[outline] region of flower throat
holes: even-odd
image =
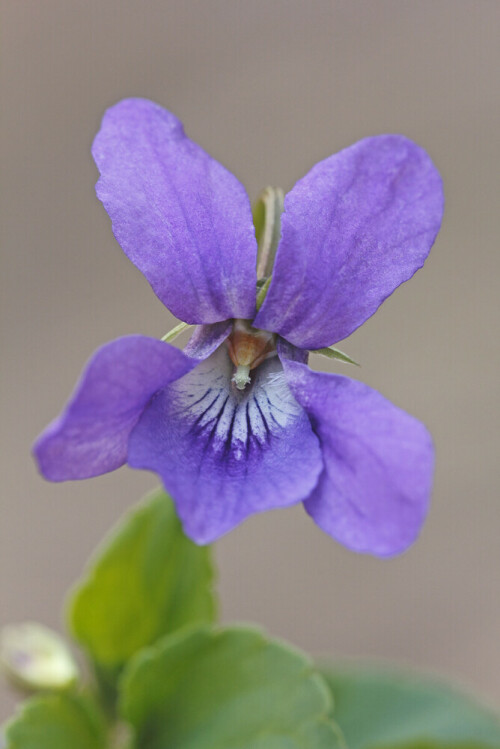
[[[251,381],[250,372],[257,367],[268,357],[275,354],[276,350],[275,345],[276,337],[273,333],[253,328],[248,320],[236,319],[233,325],[233,329],[227,341],[230,358],[236,368],[232,380],[237,389],[243,391]]]

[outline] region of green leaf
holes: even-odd
[[[122,682],[121,712],[124,718],[132,723],[137,732],[137,749],[282,749],[333,749],[338,746],[336,729],[328,718],[331,702],[326,685],[305,656],[284,644],[267,639],[256,629],[235,627],[215,631],[204,628],[166,638],[155,646],[137,655],[125,671]]]
[[[471,698],[449,686],[431,678],[424,678],[419,674],[388,667],[349,665],[344,663],[329,665],[321,670],[332,692],[335,718],[343,731],[348,749],[500,749],[500,719],[478,704]]]
[[[359,367],[361,365],[351,358],[346,354],[338,349],[331,346],[329,347],[323,348],[315,350],[311,350],[310,353],[322,355],[328,358],[335,359],[347,363],[352,364]]]
[[[73,635],[97,664],[101,673],[117,670],[138,650],[152,643],[159,638],[188,624],[214,621],[216,611],[215,597],[212,589],[213,573],[209,547],[198,547],[184,535],[170,498],[159,488],[124,518],[104,544],[91,564],[86,576],[73,592],[69,608],[69,623]]]
[[[50,694],[30,699],[22,705],[20,713],[5,726],[5,749],[104,749],[107,745],[105,725],[94,707],[81,696],[67,694]]]

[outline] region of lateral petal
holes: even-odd
[[[324,531],[352,550],[384,557],[401,553],[416,539],[428,511],[432,481],[434,458],[432,440],[427,430],[418,420],[396,407],[368,386],[342,376],[315,372],[302,364],[283,359],[284,368],[290,388],[297,400],[308,414],[315,432],[320,440],[325,468],[315,488],[304,504],[307,511]]]
[[[153,395],[160,389],[190,371],[198,362],[172,346],[156,339],[136,335],[123,337],[106,344],[96,351],[88,363],[78,384],[65,410],[40,436],[34,446],[34,455],[43,476],[53,481],[87,478],[114,470],[126,462],[128,438],[140,415]]]

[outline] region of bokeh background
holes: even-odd
[[[34,618],[60,628],[61,602],[92,549],[122,512],[158,482],[153,475],[128,469],[82,483],[50,485],[38,476],[29,454],[33,438],[61,408],[89,354],[100,344],[128,332],[162,336],[174,322],[113,239],[108,218],[93,192],[97,173],[90,156],[90,145],[105,108],[126,95],[149,97],[174,111],[185,123],[188,133],[243,181],[253,199],[269,183],[288,189],[317,161],[367,135],[389,132],[404,133],[426,148],[443,174],[448,203],[443,228],[426,266],[342,346],[363,365],[353,373],[428,424],[437,445],[437,472],[432,510],[419,542],[402,557],[386,562],[349,553],[317,529],[300,507],[253,518],[217,544],[224,620],[251,620],[315,653],[394,658],[448,675],[474,688],[490,702],[500,704],[500,625],[499,292],[499,255],[500,3],[496,0],[249,0],[4,0],[2,12],[2,306],[0,589],[1,623]],[[14,703],[2,685],[0,719],[7,715]]]

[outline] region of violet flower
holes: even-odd
[[[426,427],[367,386],[343,376],[312,371],[307,366],[308,352],[344,339],[373,314],[385,298],[422,266],[439,229],[443,208],[442,182],[428,155],[400,134],[369,137],[317,164],[286,196],[280,238],[269,288],[260,310],[256,310],[256,241],[249,200],[240,182],[186,136],[178,119],[152,102],[131,98],[107,111],[92,150],[101,175],[96,191],[111,218],[115,236],[128,257],[142,271],[160,300],[178,319],[198,326],[184,353],[163,341],[138,335],[120,338],[103,346],[93,355],[65,411],[39,438],[34,448],[42,475],[51,480],[81,479],[111,471],[124,464],[157,472],[175,502],[186,533],[198,544],[212,542],[253,513],[300,503],[322,529],[352,550],[388,557],[402,551],[415,540],[427,512],[433,471],[433,447]]]

